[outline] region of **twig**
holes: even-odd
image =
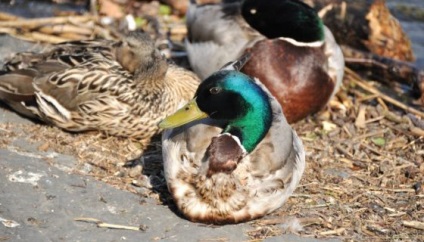
[[[375,190],[379,191],[378,190],[388,191],[396,193],[403,193],[407,192],[411,193],[415,193],[415,190],[411,188],[412,189],[407,188],[403,189],[395,189],[379,188],[369,187],[369,189]]]
[[[0,131],[7,133],[13,133],[11,131],[0,127]]]
[[[35,32],[31,32],[29,35],[33,40],[38,41],[40,41],[52,43],[60,43],[66,41],[68,41],[68,39],[63,38],[52,35],[49,35],[41,33]]]
[[[342,234],[345,230],[345,228],[340,228],[338,229],[337,229],[329,231],[320,232],[319,234],[323,236],[334,235],[338,235]]]
[[[338,151],[342,153],[348,157],[352,159],[354,158],[352,154],[348,151],[342,147],[340,146],[342,145],[336,145],[336,147],[335,147]]]
[[[72,33],[80,35],[86,35],[90,36],[93,32],[93,29],[91,28],[83,28],[76,26],[68,24],[62,24],[58,25],[54,25],[44,26],[39,29],[39,31],[48,34],[57,34],[68,33]]]
[[[365,90],[373,94],[375,94],[385,101],[390,103],[408,112],[424,118],[424,113],[414,108],[410,107],[395,99],[388,96],[369,84],[364,81],[362,81],[360,77],[350,69],[346,68],[345,71],[356,78],[351,79],[352,83],[353,82]]]
[[[392,217],[398,217],[408,214],[405,212],[397,212],[399,213],[390,214],[387,216]]]
[[[410,132],[417,136],[424,137],[424,130],[417,127],[410,127]]]
[[[381,228],[380,226],[376,225],[370,225],[366,226],[366,229],[370,231],[371,232],[384,235],[389,233],[389,230],[387,229]]]
[[[368,101],[374,99],[378,98],[380,96],[377,94],[374,94],[370,95],[358,98],[357,101],[358,102]]]
[[[423,222],[415,221],[402,221],[402,224],[407,227],[423,230],[424,230],[424,224]]]
[[[17,33],[16,29],[12,28],[8,28],[0,27],[0,33],[13,35]]]
[[[0,12],[0,20],[5,21],[13,21],[21,19],[20,17],[13,15],[3,12]]]
[[[365,124],[373,123],[374,122],[379,121],[385,118],[385,116],[380,116],[373,119],[370,119],[365,121]]]
[[[405,150],[411,146],[416,144],[418,140],[419,141],[422,141],[420,140],[424,139],[424,137],[420,137],[416,139],[408,143],[408,144],[401,148],[403,150]]]
[[[61,38],[56,36],[44,34],[43,33],[33,32],[24,34],[20,34],[15,30],[17,29],[9,28],[4,28],[0,27],[0,33],[5,33],[22,40],[36,42],[40,41],[52,43],[58,43],[63,42],[68,40],[69,39]]]
[[[389,131],[386,129],[382,130],[380,130],[368,133],[363,135],[357,136],[350,140],[355,141],[361,140],[366,138],[380,135],[384,135],[384,134]]]
[[[328,207],[332,204],[330,203],[324,203],[326,204],[322,204],[307,206],[299,207],[302,209],[310,209],[321,208]]]
[[[360,143],[360,145],[366,149],[367,149],[376,154],[380,156],[386,157],[388,157],[377,150],[370,146],[363,143]]]
[[[113,224],[105,223],[103,221],[93,218],[87,218],[79,217],[81,218],[76,218],[73,220],[81,222],[94,223],[100,228],[118,229],[129,230],[140,231],[140,230],[144,231],[146,229],[140,226],[138,227],[133,226],[129,226]]]
[[[67,23],[73,21],[79,21],[83,22],[91,20],[97,20],[97,17],[93,16],[87,16],[83,16],[61,17],[40,18],[36,19],[26,19],[11,21],[6,21],[0,22],[0,27],[23,27],[30,28],[39,27],[43,25],[60,24]]]
[[[405,135],[408,135],[415,136],[415,134],[407,130],[402,129],[390,124],[391,123],[386,122],[382,122],[382,125],[384,125],[388,127],[392,130],[396,130],[396,131],[401,133]]]
[[[388,108],[384,101],[383,101],[381,97],[378,97],[377,99],[378,103],[382,106],[385,111],[388,111]]]
[[[62,33],[57,37],[63,38],[69,40],[77,40],[90,39],[91,37],[91,35],[80,35],[76,33],[66,32]]]

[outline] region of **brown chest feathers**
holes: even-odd
[[[235,140],[235,137],[227,134],[224,134],[217,137],[213,137],[210,145],[207,150],[206,154],[206,158],[209,159],[209,166],[207,174],[208,178],[209,177],[216,173],[221,172],[229,174],[236,169],[239,162],[244,156],[246,152],[244,150],[241,146],[239,142]]]

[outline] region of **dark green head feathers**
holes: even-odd
[[[266,92],[248,76],[234,69],[239,61],[234,63],[229,69],[224,68],[205,79],[199,86],[194,99],[176,112],[159,123],[159,127],[164,128],[174,128],[190,122],[208,117],[221,122],[225,122],[224,132],[238,137],[242,145],[247,152],[251,152],[266,135],[271,126],[273,118],[273,114],[270,102],[270,98]]]
[[[268,94],[248,76],[238,71],[222,70],[210,76],[200,84],[196,94],[196,101],[199,109],[207,114],[210,118],[225,121],[228,123],[224,131],[232,134],[238,137],[247,152],[251,152],[267,133],[272,123],[272,111],[269,99]]]
[[[303,2],[291,0],[244,0],[242,3],[241,12],[243,17],[249,25],[265,36],[270,39],[282,37],[290,38],[302,43],[308,43],[322,41],[324,40],[324,31],[323,22],[317,14],[315,10]]]

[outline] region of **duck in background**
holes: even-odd
[[[241,71],[260,80],[270,91],[281,104],[289,124],[298,121],[323,108],[339,89],[344,74],[344,60],[342,52],[331,32],[323,23],[314,9],[299,0],[225,0],[220,4],[213,4],[197,5],[195,1],[191,0],[187,15],[188,38],[185,42],[190,63],[194,71],[202,78],[209,75],[220,66],[246,53],[251,53],[252,57]]]
[[[40,120],[46,123],[57,126],[65,130],[74,132],[92,130],[97,130],[109,135],[133,138],[144,145],[148,144],[152,136],[158,133],[157,123],[171,113],[177,110],[178,106],[192,98],[199,83],[198,78],[192,73],[167,62],[155,48],[153,42],[147,34],[138,32],[132,32],[121,41],[93,40],[67,42],[53,46],[50,50],[39,53],[22,53],[18,54],[5,64],[0,74],[0,99],[22,115]]]
[[[160,123],[160,127],[165,129],[162,136],[162,142],[165,176],[169,190],[179,210],[191,221],[216,224],[237,223],[261,217],[281,207],[298,185],[305,168],[305,153],[301,140],[287,122],[280,105],[263,84],[238,71],[247,59],[244,55],[240,60],[231,63],[204,80],[197,89],[194,99],[178,111]]]

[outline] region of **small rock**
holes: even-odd
[[[141,165],[138,165],[130,169],[129,173],[129,177],[134,178],[138,177],[142,174],[143,168]]]

